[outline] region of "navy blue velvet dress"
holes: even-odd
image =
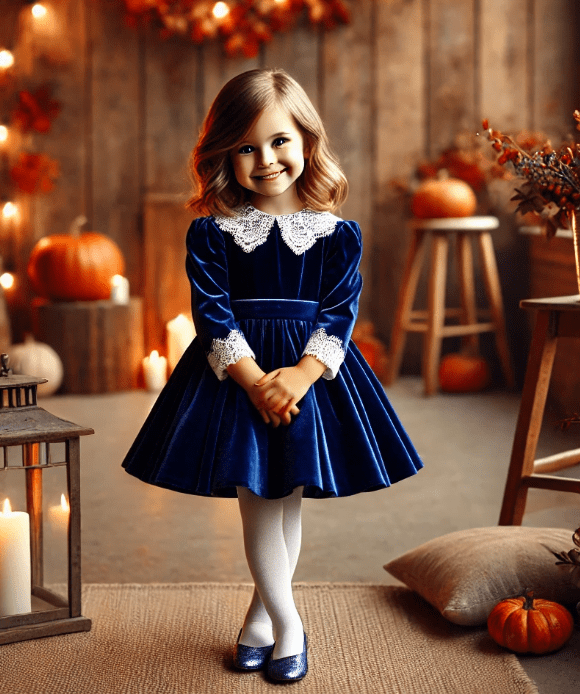
[[[178,363],[122,464],[129,473],[148,483],[186,493],[208,496],[236,497],[236,486],[244,486],[263,498],[282,498],[303,484],[305,497],[317,498],[343,496],[384,488],[417,472],[423,465],[391,406],[381,385],[350,338],[355,321],[362,282],[358,269],[362,248],[360,229],[356,222],[344,221],[328,213],[307,211],[274,217],[246,205],[233,217],[208,217],[194,220],[187,234],[187,271],[192,287],[192,310],[197,336]],[[288,426],[273,427],[264,422],[241,387],[227,375],[227,366],[244,356],[253,356],[264,372],[296,364],[304,354],[313,354],[328,367],[298,405],[300,412]]]

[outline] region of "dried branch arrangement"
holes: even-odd
[[[549,140],[542,143],[531,142],[529,147],[524,146],[515,139],[491,128],[488,121],[484,119],[483,126],[493,147],[499,154],[497,164],[504,165],[511,163],[516,176],[525,180],[524,185],[516,189],[516,195],[511,199],[518,203],[517,208],[520,213],[534,212],[541,215],[545,224],[546,234],[551,238],[559,227],[566,228],[572,226],[576,214],[580,208],[580,143],[568,141],[555,150]],[[576,129],[580,131],[580,111],[576,110],[573,115],[576,122]]]

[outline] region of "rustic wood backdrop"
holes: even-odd
[[[375,322],[379,335],[387,342],[407,243],[404,205],[388,183],[392,178],[410,175],[420,158],[437,155],[462,130],[477,131],[484,115],[501,130],[541,129],[558,138],[571,131],[571,112],[579,106],[578,51],[580,28],[578,0],[351,0],[353,23],[326,34],[304,24],[287,34],[277,35],[254,60],[228,59],[218,43],[198,46],[178,37],[163,41],[153,27],[138,30],[125,26],[122,0],[58,0],[64,14],[71,61],[58,66],[40,60],[30,61],[27,78],[31,83],[50,82],[64,107],[50,134],[37,138],[38,146],[61,162],[61,175],[55,192],[23,202],[25,212],[15,251],[17,269],[21,274],[34,241],[45,234],[63,232],[77,214],[87,215],[91,228],[107,233],[123,248],[133,295],[144,295],[157,319],[163,312],[165,288],[154,265],[160,261],[159,249],[147,249],[143,220],[148,203],[180,204],[189,194],[186,163],[205,111],[224,82],[237,73],[256,66],[285,67],[303,85],[320,112],[349,179],[352,192],[341,213],[360,222],[365,237],[363,314]],[[516,301],[526,296],[525,250],[506,214],[495,240],[512,343],[518,346],[521,322]],[[15,26],[22,1],[4,0],[0,42],[26,52]],[[186,229],[183,221],[163,231],[163,245],[179,259]],[[411,345],[410,364],[419,349]],[[158,338],[148,334],[149,349]]]

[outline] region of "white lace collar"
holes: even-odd
[[[317,239],[331,234],[340,218],[328,212],[317,212],[307,209],[294,213],[282,215],[272,215],[261,211],[248,204],[236,209],[236,215],[232,217],[216,215],[215,219],[216,223],[221,230],[232,235],[235,242],[243,251],[248,253],[265,242],[276,220],[278,224],[283,241],[296,255],[300,255],[313,246]]]

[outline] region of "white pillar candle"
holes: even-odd
[[[167,323],[168,362],[171,370],[173,370],[181,357],[194,338],[196,333],[193,321],[183,314],[179,314],[176,318]]]
[[[68,527],[70,512],[70,507],[64,494],[61,494],[61,501],[60,505],[49,507],[49,519],[54,528],[56,528],[62,531],[66,531]]]
[[[151,352],[150,356],[143,359],[143,365],[145,382],[147,390],[154,392],[159,392],[165,384],[167,379],[167,360],[155,350]]]
[[[128,279],[119,275],[114,275],[111,280],[111,290],[110,299],[115,303],[125,305],[129,303],[129,283]]]
[[[27,613],[31,611],[31,573],[30,550],[30,527],[29,514],[24,512],[12,512],[7,498],[0,514],[0,616],[4,616]]]

